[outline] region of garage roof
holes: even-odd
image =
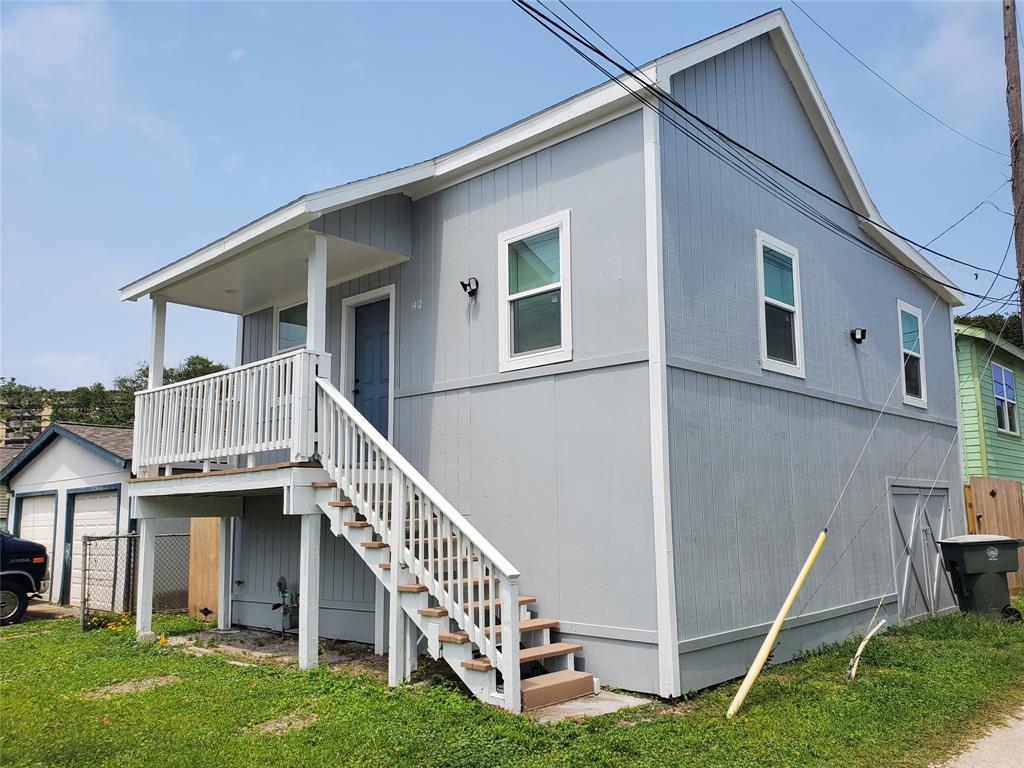
[[[131,461],[133,442],[133,427],[101,426],[70,423],[53,423],[0,470],[0,483],[7,483],[22,469],[26,466],[48,445],[59,437],[65,437],[121,468],[126,468]]]

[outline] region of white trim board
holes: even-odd
[[[343,395],[351,400],[350,394],[354,388],[354,353],[355,311],[357,307],[385,299],[389,299],[389,382],[388,405],[388,432],[386,436],[390,442],[394,433],[394,407],[396,396],[396,373],[395,369],[396,353],[396,285],[392,283],[342,299],[341,309],[340,362],[339,381]]]
[[[415,199],[461,179],[558,141],[636,109],[633,93],[639,86],[634,79],[625,80],[628,90],[618,81],[608,81],[450,153],[408,167],[303,196],[200,249],[121,288],[121,300],[134,300],[179,281],[212,263],[226,259],[288,230],[306,225],[324,213],[385,194],[403,193]],[[900,238],[880,228],[886,225],[871,199],[803,55],[784,12],[775,10],[668,54],[639,68],[639,76],[667,87],[672,75],[761,35],[768,34],[852,206],[868,218],[860,227],[897,261],[925,273],[924,281],[950,304],[961,305],[965,301],[960,291],[937,284],[951,282],[935,265]]]
[[[678,628],[673,540],[667,390],[667,356],[665,338],[665,316],[663,287],[661,154],[660,139],[660,117],[652,108],[644,108],[644,174],[648,352],[651,471],[651,509],[653,516],[654,554],[659,672],[659,694],[664,697],[677,696],[682,692],[678,649]]]

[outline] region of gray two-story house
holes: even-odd
[[[122,299],[152,298],[151,386],[137,397],[132,507],[141,534],[139,635],[150,633],[152,519],[202,515],[221,517],[221,624],[280,627],[278,578],[296,592],[300,663],[315,665],[318,635],[371,642],[388,655],[391,683],[405,679],[421,653],[445,659],[480,699],[516,710],[592,693],[599,682],[670,697],[743,674],[836,500],[827,543],[775,652],[775,661],[862,630],[878,603],[892,622],[952,605],[930,541],[963,531],[951,312],[962,296],[933,264],[888,229],[867,192],[782,12],[778,10],[657,59],[638,72],[716,129],[840,202],[838,206],[744,154],[792,194],[787,196],[708,149],[709,141],[742,151],[711,131],[699,142],[635,94],[636,80],[609,81],[460,149],[413,166],[303,196],[121,289]],[[200,380],[161,386],[166,303],[186,304],[238,316],[237,366]],[[201,461],[203,472],[170,475],[163,466]]]

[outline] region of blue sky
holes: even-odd
[[[110,381],[145,357],[149,331],[149,303],[119,303],[117,288],[301,194],[438,155],[597,83],[600,76],[509,3],[138,3],[57,5],[6,3],[2,7],[2,78],[0,82],[0,373],[26,383],[59,387]],[[873,197],[892,227],[928,241],[1008,179],[1005,159],[973,146],[922,115],[853,62],[789,3],[782,4]],[[810,3],[805,6],[825,27],[906,92],[967,134],[999,149],[1007,144],[1000,3]],[[780,3],[579,3],[574,7],[634,61],[645,61],[775,7]],[[234,317],[172,306],[168,319],[168,364],[196,351],[231,364],[235,338]],[[1011,219],[987,204],[934,246],[950,254],[994,268],[1003,257]],[[982,293],[988,288],[984,275],[938,262],[962,287]],[[1011,208],[1008,185],[990,199],[1006,212]]]

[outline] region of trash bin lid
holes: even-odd
[[[951,544],[977,544],[1010,541],[1015,541],[1011,537],[1000,535],[978,534],[966,534],[952,537],[941,540],[937,543],[942,544],[946,543]]]

